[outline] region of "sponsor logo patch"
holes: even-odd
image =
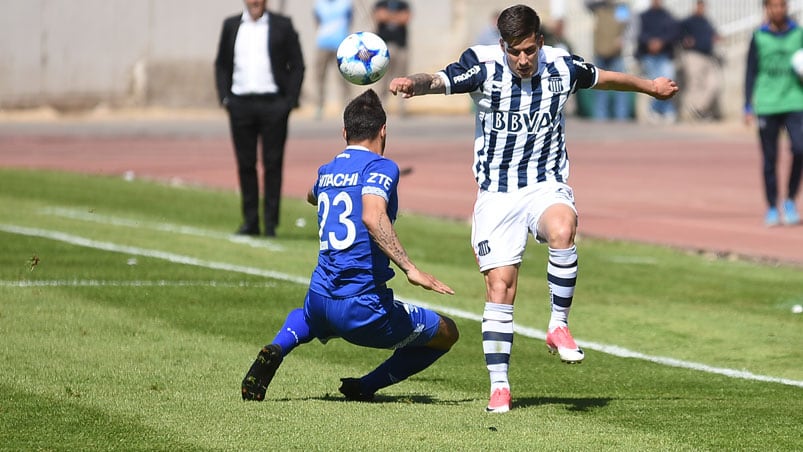
[[[480,71],[480,67],[476,65],[469,69],[464,73],[454,77],[453,82],[458,83],[462,82],[479,73]]]

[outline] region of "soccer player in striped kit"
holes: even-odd
[[[488,412],[509,412],[511,399],[508,369],[513,337],[513,312],[519,269],[529,234],[549,246],[547,277],[550,290],[551,312],[546,340],[549,349],[567,363],[580,363],[585,356],[568,330],[568,318],[576,282],[578,263],[575,241],[577,217],[572,188],[568,185],[569,166],[565,137],[566,124],[562,112],[569,95],[580,89],[599,89],[640,92],[662,100],[671,98],[678,90],[676,82],[664,77],[648,80],[624,73],[602,70],[563,50],[544,45],[540,19],[533,9],[524,5],[516,5],[503,10],[497,23],[501,38],[498,45],[478,45],[465,50],[458,61],[435,74],[420,73],[391,80],[390,91],[405,98],[421,95],[468,93],[476,104],[474,173],[479,189],[474,209],[471,240],[486,286],[486,300],[482,323],[483,347],[491,384]]]

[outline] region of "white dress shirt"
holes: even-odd
[[[268,16],[266,11],[258,20],[253,20],[245,10],[235,41],[234,56],[234,64],[231,93],[238,95],[277,93],[278,89],[274,79],[268,52]]]

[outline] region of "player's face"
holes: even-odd
[[[502,40],[501,43],[507,59],[508,65],[517,76],[523,79],[529,78],[533,76],[538,68],[538,57],[540,49],[543,45],[543,36],[534,33],[514,46]]]
[[[261,17],[266,10],[266,6],[267,0],[244,0],[247,9],[250,16],[255,20]]]
[[[768,21],[773,24],[778,26],[782,26],[785,22],[788,11],[787,0],[768,0],[766,3],[766,12]]]

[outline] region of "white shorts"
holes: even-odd
[[[475,202],[472,225],[472,245],[481,272],[491,269],[509,265],[518,265],[522,259],[530,232],[540,244],[544,241],[537,233],[537,227],[540,217],[547,208],[556,204],[564,204],[572,208],[577,214],[572,189],[568,185],[556,182],[543,182],[512,192],[494,192],[480,191]]]

